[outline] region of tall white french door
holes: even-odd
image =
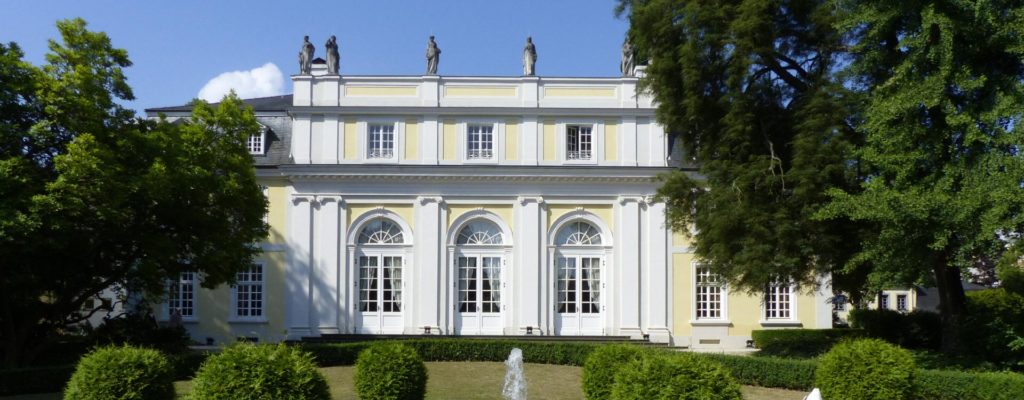
[[[601,294],[603,283],[601,277],[603,262],[602,257],[579,254],[565,254],[559,251],[555,258],[555,278],[556,302],[555,327],[558,335],[599,335],[603,334]]]
[[[402,304],[403,272],[404,260],[402,256],[379,254],[362,254],[357,257],[357,262],[359,282],[359,300],[356,325],[356,332],[370,334],[398,334],[403,332]]]
[[[461,335],[502,335],[502,271],[503,257],[493,254],[460,254],[455,258],[455,268],[457,276],[457,299],[455,321],[457,333]]]

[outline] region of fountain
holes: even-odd
[[[502,394],[504,399],[511,400],[527,400],[527,383],[525,379],[523,368],[523,358],[521,349],[517,348],[513,348],[506,362],[506,372]]]

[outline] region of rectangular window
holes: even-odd
[[[247,143],[247,148],[250,154],[255,155],[263,155],[264,153],[265,132],[261,132],[249,136]]]
[[[722,298],[724,290],[724,284],[719,275],[712,272],[710,268],[704,265],[697,265],[695,272],[695,319],[699,320],[708,319],[721,319],[723,315],[722,312]]]
[[[768,285],[765,296],[765,320],[778,320],[783,319],[788,320],[792,318],[792,313],[791,309],[792,303],[792,288],[788,281],[777,280]]]
[[[842,294],[834,295],[833,302],[835,311],[846,311],[846,306],[847,300],[846,296]]]
[[[235,291],[235,315],[240,318],[262,318],[264,314],[264,268],[262,264],[256,264],[248,269],[237,273],[236,278]]]
[[[570,125],[566,127],[566,160],[592,160],[592,126]]]
[[[395,135],[394,131],[395,129],[394,124],[367,124],[368,138],[368,147],[367,158],[372,159],[391,159],[394,155]]]
[[[908,310],[907,299],[907,295],[904,295],[900,294],[902,295],[897,295],[896,300],[896,304],[898,312],[899,311],[906,311]]]
[[[494,151],[493,130],[493,125],[467,125],[467,159],[472,160],[488,160],[493,158]]]
[[[889,295],[887,294],[881,294],[879,298],[879,309],[889,309]]]
[[[195,316],[195,272],[188,271],[180,273],[178,279],[170,282],[168,293],[168,317],[176,310],[182,318],[190,318]]]

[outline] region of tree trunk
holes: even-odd
[[[961,328],[967,312],[966,307],[966,298],[962,284],[961,271],[957,267],[948,265],[948,257],[944,256],[938,258],[933,267],[936,279],[939,297],[939,309],[941,320],[941,352],[948,354],[956,354],[962,349],[961,336]]]

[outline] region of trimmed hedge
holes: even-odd
[[[619,400],[678,399],[708,399],[741,400],[740,386],[721,365],[711,360],[688,353],[646,352],[641,356],[628,361],[616,370],[610,399]]]
[[[520,348],[523,352],[524,362],[546,364],[582,366],[590,352],[599,345],[591,343],[543,342],[491,339],[444,339],[402,339],[400,342],[415,349],[425,361],[482,361],[505,362],[513,348]],[[319,366],[354,365],[359,353],[374,342],[357,342],[355,343],[330,343],[300,344],[302,348],[315,354]]]
[[[283,344],[273,345],[256,345],[245,343],[237,343],[208,358],[199,369],[194,380],[190,399],[314,399],[330,399],[329,389],[326,379],[317,367],[310,354],[296,347]]]
[[[1013,400],[1024,399],[1024,378],[1021,374],[1008,372],[971,372],[936,370],[918,370],[915,376],[915,398],[925,400]]]
[[[800,360],[765,357],[757,357],[734,355],[712,354],[700,354],[700,356],[716,361],[730,371],[731,375],[741,383],[745,385],[808,391],[814,387],[815,370],[817,366],[817,360]]]
[[[620,345],[608,345],[600,346],[593,350],[587,358],[582,371],[582,387],[587,400],[606,400],[611,398],[611,391],[616,373],[628,362],[642,357],[644,352],[643,348],[633,345],[624,344]]]
[[[860,338],[865,336],[865,331],[858,329],[778,329],[774,330],[752,330],[752,337],[759,351],[757,355],[766,356],[796,358],[812,358],[825,353],[833,346],[842,340],[847,339]]]
[[[850,311],[849,316],[852,328],[863,329],[867,337],[878,338],[907,349],[919,349],[938,350],[941,343],[941,324],[940,317],[937,313],[926,311],[916,311],[905,313],[884,309],[856,309]]]
[[[840,343],[822,357],[816,371],[815,385],[821,390],[822,397],[832,400],[898,400],[911,399],[915,372],[915,364],[910,352],[878,339],[860,339]]]
[[[64,400],[101,400],[112,399],[135,400],[154,400],[173,399],[175,395],[173,384],[173,369],[165,356],[157,350],[126,346],[122,347],[104,347],[95,349],[80,359],[64,393]]]
[[[357,359],[354,380],[355,388],[359,398],[369,400],[421,400],[425,397],[428,374],[426,367],[421,358],[414,349],[401,343],[391,342],[376,343],[362,351]]]

